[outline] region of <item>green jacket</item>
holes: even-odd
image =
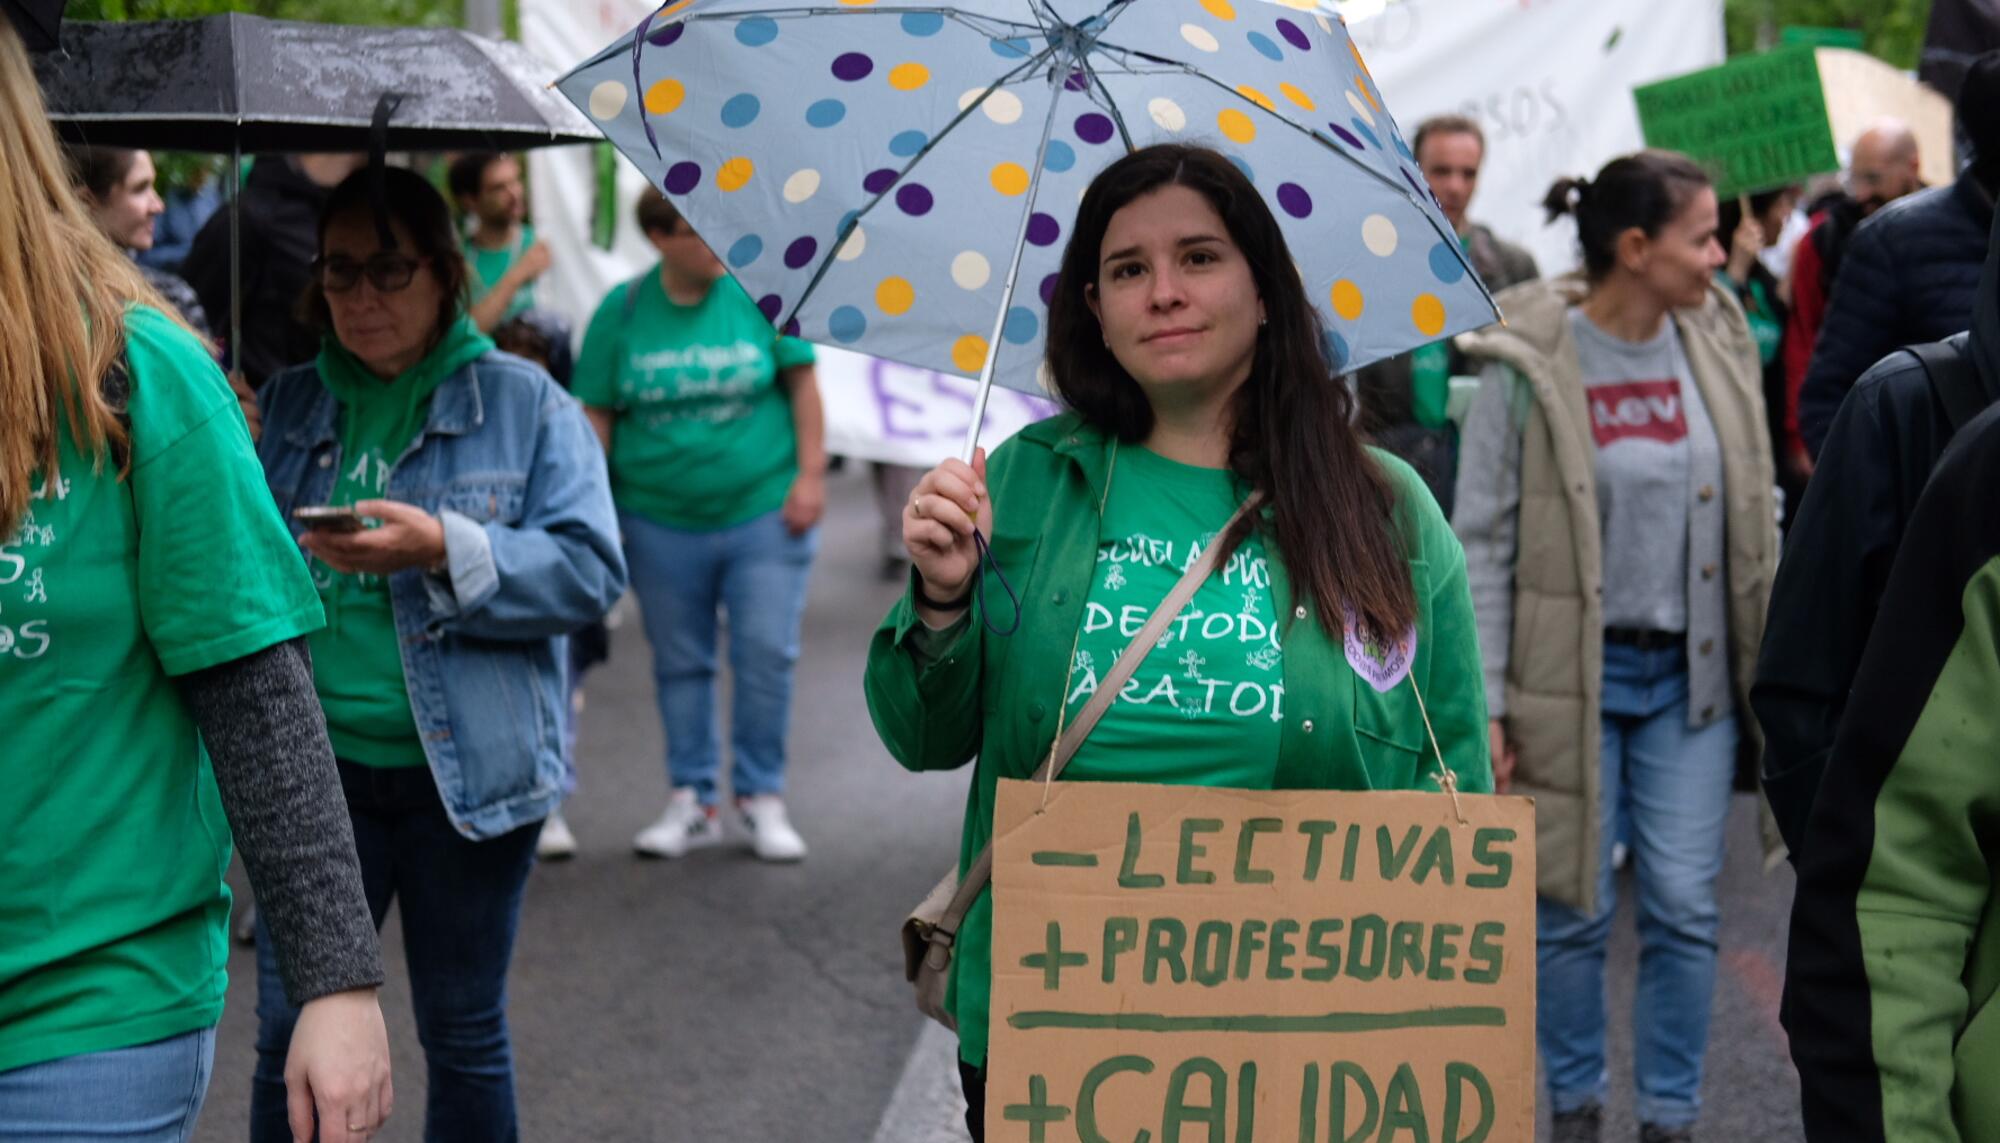
[[[1008,638],[989,634],[980,619],[990,605],[995,627],[1007,628],[1014,612],[996,576],[985,579],[985,598],[947,644],[919,660],[912,633],[923,626],[907,593],[873,636],[865,682],[868,706],[878,732],[894,758],[913,771],[953,769],[978,758],[965,816],[959,861],[961,873],[989,840],[997,779],[1028,779],[1051,748],[1069,664],[1100,542],[1099,506],[1110,466],[1111,441],[1070,413],[1030,426],[994,453],[986,477],[996,517],[991,552],[1021,600],[1020,628]],[[1409,685],[1380,694],[1348,665],[1342,643],[1322,630],[1310,602],[1294,602],[1274,543],[1269,545],[1273,600],[1288,625],[1283,637],[1286,714],[1274,784],[1279,789],[1438,790],[1422,712]],[[1408,550],[1419,605],[1418,648],[1413,669],[1441,750],[1465,793],[1491,790],[1484,690],[1462,549],[1416,472],[1384,452],[1373,452],[1399,490],[1397,524]],[[990,894],[983,894],[969,913],[955,944],[953,986],[948,999],[961,1035],[961,1058],[971,1064],[985,1062],[990,991]]]

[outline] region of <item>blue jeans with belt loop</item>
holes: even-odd
[[[142,1045],[88,1053],[0,1071],[0,1143],[189,1143],[211,1078],[216,1032],[212,1027]]]
[[[1629,819],[1641,953],[1634,1011],[1636,1108],[1640,1121],[1671,1129],[1696,1120],[1718,958],[1716,881],[1723,867],[1725,826],[1735,769],[1738,732],[1733,716],[1691,730],[1685,646],[1651,650],[1607,642],[1604,648],[1597,912],[1591,916],[1544,898],[1538,901],[1538,1037],[1549,1080],[1551,1109],[1559,1114],[1603,1101],[1607,1089],[1605,969],[1606,947],[1617,901],[1611,852],[1621,811]]]

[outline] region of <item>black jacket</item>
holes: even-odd
[[[1993,198],[1968,169],[1953,185],[1919,192],[1887,205],[1856,229],[1845,251],[1825,318],[1798,401],[1799,432],[1809,452],[1817,458],[1843,399],[1862,373],[1900,346],[1937,341],[1969,328],[1994,212]]]
[[[311,263],[318,251],[318,215],[331,190],[317,185],[280,156],[259,157],[241,192],[242,285],[244,292],[241,351],[228,346],[230,357],[254,386],[281,369],[313,358],[320,348],[320,335],[296,319],[296,308],[309,282]],[[218,210],[197,234],[181,272],[198,295],[216,339],[225,343],[230,335],[230,237],[229,208]]]
[[[1840,408],[1790,531],[1778,569],[1750,702],[1765,736],[1764,787],[1778,824],[1796,861],[1809,815],[1892,564],[1918,500],[1953,433],[1950,420],[1935,398],[1925,370],[1912,355],[1897,350],[1865,373]],[[1972,361],[1989,403],[2000,400],[2000,226],[1993,227],[1971,330],[1952,338]]]

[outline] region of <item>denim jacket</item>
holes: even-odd
[[[448,815],[458,832],[475,840],[495,837],[548,816],[571,783],[563,752],[565,635],[607,613],[628,583],[602,450],[579,405],[540,369],[512,355],[490,352],[446,378],[435,392],[424,429],[393,465],[384,497],[432,511],[442,521],[448,555],[444,573],[408,569],[390,576],[391,603],[418,732]],[[339,404],[310,363],[275,374],[258,393],[264,429],[257,449],[276,503],[296,535],[295,507],[328,503],[341,468]]]

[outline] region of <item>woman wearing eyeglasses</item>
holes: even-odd
[[[541,368],[497,351],[466,314],[467,270],[445,200],[415,173],[392,169],[359,172],[335,189],[326,206],[304,316],[327,333],[317,360],[275,375],[259,393],[264,425],[259,451],[271,489],[303,546],[329,622],[310,640],[315,675],[354,828],[369,903],[377,926],[398,897],[414,1008],[428,1064],[427,1140],[505,1141],[517,1136],[504,987],[519,910],[539,828],[571,781],[563,750],[563,635],[604,615],[626,585],[604,459],[581,409]],[[252,1140],[289,1141],[281,1067],[295,1014],[277,987],[275,964],[260,941],[259,1055],[252,1098]],[[350,508],[372,528],[328,517],[327,509]]]

